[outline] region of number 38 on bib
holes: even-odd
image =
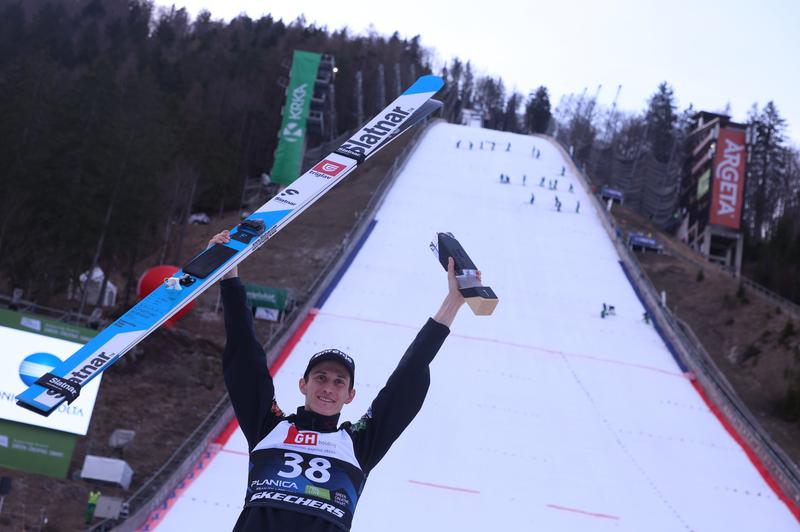
[[[349,433],[343,429],[332,433],[322,433],[310,431],[300,431],[289,421],[283,420],[251,451],[251,464],[245,506],[266,506],[315,515],[349,529],[358,499],[364,486],[366,478],[354,454],[353,443]]]

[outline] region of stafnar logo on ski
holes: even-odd
[[[361,135],[356,138],[352,138],[342,145],[342,149],[364,155],[374,147],[378,145],[404,121],[411,113],[414,109],[404,110],[398,105],[385,114],[382,119],[363,129],[358,133]]]
[[[336,177],[340,172],[344,170],[348,166],[326,159],[324,159],[312,168],[313,171],[324,174],[331,177]]]

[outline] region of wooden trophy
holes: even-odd
[[[491,315],[497,305],[499,300],[491,288],[487,286],[482,286],[477,277],[477,268],[461,245],[451,233],[445,233],[439,232],[435,242],[431,242],[430,247],[446,271],[448,266],[448,257],[453,257],[456,277],[459,286],[459,290],[475,315]]]

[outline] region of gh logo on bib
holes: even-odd
[[[287,436],[284,443],[289,444],[312,446],[316,446],[317,444],[318,434],[314,432],[298,431],[295,425],[290,425]]]

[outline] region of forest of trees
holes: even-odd
[[[337,134],[357,127],[356,73],[363,73],[363,110],[368,118],[417,76],[432,71],[431,52],[420,45],[420,37],[357,35],[307,24],[302,17],[290,23],[267,16],[254,20],[242,15],[226,23],[203,11],[193,21],[185,10],[157,8],[148,0],[0,0],[0,201],[0,287],[22,287],[27,299],[38,300],[64,291],[69,282],[95,262],[106,271],[121,273],[130,281],[122,294],[130,294],[135,262],[161,250],[161,261],[177,261],[164,228],[181,227],[192,212],[219,213],[239,209],[244,179],[270,171],[292,50],[299,49],[333,55],[339,70],[335,78]],[[454,58],[438,72],[447,82],[439,97],[444,103],[443,118],[458,123],[464,108],[482,112],[485,127],[519,133],[548,133],[574,148],[576,160],[591,170],[592,153],[607,146],[635,161],[644,156],[668,166],[682,161],[692,108],[678,111],[673,90],[666,82],[657,87],[646,110],[631,113],[597,106],[597,96],[570,95],[553,110],[547,88],[541,85],[526,95],[507,90],[502,78],[478,74],[471,63]],[[747,257],[758,280],[800,301],[800,232],[798,196],[800,189],[800,160],[785,138],[786,124],[774,104],[753,108],[748,119],[756,131],[746,209]]]
[[[162,261],[177,261],[165,243],[165,227],[183,224],[190,213],[202,211],[214,214],[239,208],[244,177],[269,172],[276,143],[288,63],[295,48],[332,54],[339,66],[337,112],[340,131],[356,127],[355,72],[364,70],[364,106],[368,114],[382,107],[379,96],[393,98],[395,85],[408,86],[412,76],[430,71],[418,38],[347,35],[346,31],[329,32],[299,20],[288,23],[267,16],[255,21],[243,16],[228,22],[215,21],[207,11],[192,20],[183,9],[156,9],[151,2],[140,0],[18,1],[0,0],[0,12],[0,186],[0,273],[7,287],[22,287],[28,299],[38,300],[61,290],[96,260],[105,271],[131,273],[135,261],[164,247]],[[375,72],[379,64],[387,65],[386,89],[378,90]],[[390,79],[398,71],[403,79]]]

